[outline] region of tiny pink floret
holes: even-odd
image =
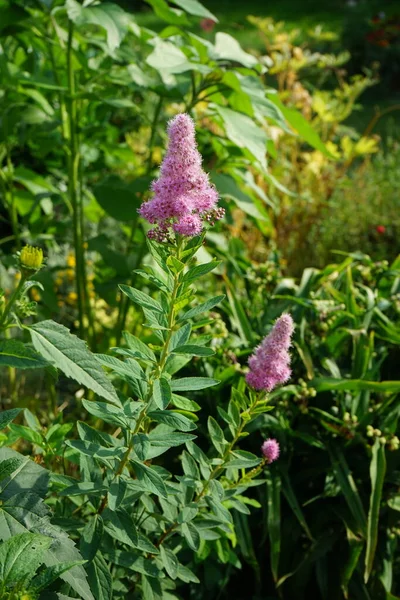
[[[270,393],[277,385],[282,384],[288,381],[291,375],[289,349],[291,345],[291,339],[294,329],[294,325],[293,320],[290,314],[286,313],[279,317],[271,331],[264,339],[250,358],[248,362],[250,369],[246,377],[247,383],[256,390],[265,390]]]
[[[264,441],[261,447],[262,452],[268,463],[269,464],[277,460],[280,454],[280,448],[279,444],[276,439],[268,439]]]
[[[187,236],[194,236],[199,234],[203,227],[203,220],[210,222],[209,215],[217,214],[216,218],[220,218],[220,214],[216,208],[218,200],[218,194],[215,188],[210,182],[208,176],[202,169],[202,158],[197,149],[194,122],[188,114],[179,114],[170,121],[168,127],[169,143],[167,153],[162,163],[159,178],[152,183],[153,198],[142,205],[138,212],[150,223],[156,225],[155,231],[161,230],[165,232],[171,228],[177,233]],[[153,233],[149,236],[156,240],[158,234]]]

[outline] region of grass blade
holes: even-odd
[[[368,516],[367,533],[367,547],[366,552],[364,577],[365,583],[367,583],[372,570],[377,543],[380,507],[381,502],[383,485],[386,471],[386,466],[385,447],[381,444],[379,439],[376,439],[372,450],[372,458],[370,467],[371,489],[370,503]]]

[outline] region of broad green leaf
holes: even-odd
[[[130,16],[117,5],[110,2],[104,2],[98,5],[90,6],[82,6],[75,0],[66,0],[66,6],[69,19],[80,26],[84,26],[92,24],[99,26],[105,30],[107,35],[107,44],[112,52],[119,47],[128,30]]]
[[[218,19],[205,7],[197,0],[171,0],[172,3],[177,5],[188,13],[195,16],[207,18],[212,20],[218,23]]]
[[[277,582],[279,578],[279,566],[281,546],[281,480],[279,474],[276,470],[268,470],[266,472],[267,491],[268,495],[267,503],[268,509],[267,518],[268,532],[270,543],[270,561],[272,574],[275,582]]]
[[[221,196],[222,197],[230,199],[244,212],[254,218],[263,221],[270,221],[267,211],[261,212],[252,197],[246,193],[244,193],[232,176],[226,174],[214,173],[212,176],[212,180]]]
[[[136,548],[138,544],[138,536],[136,527],[132,518],[127,512],[121,509],[114,511],[108,509],[103,512],[104,526],[107,533],[120,542],[128,545],[133,548]]]
[[[4,447],[0,449],[0,466],[5,463],[9,466],[8,460],[14,460],[16,467],[11,473],[5,474],[3,479],[0,471],[1,489],[1,499],[9,498],[21,492],[34,492],[43,498],[46,494],[48,489],[49,479],[49,472],[45,469],[28,458],[9,448]],[[7,467],[7,471],[10,469]]]
[[[102,554],[98,552],[92,561],[88,564],[86,568],[90,585],[96,600],[112,600],[113,592],[112,587],[112,579],[106,562]]]
[[[248,150],[264,169],[266,169],[266,150],[268,138],[265,132],[262,128],[255,124],[251,118],[244,114],[221,106],[215,105],[216,110],[223,121],[227,137],[231,141],[240,148]]]
[[[147,414],[151,419],[159,423],[162,423],[168,426],[181,431],[187,432],[196,429],[196,425],[189,419],[183,415],[179,413],[168,410],[161,410],[159,411],[153,411]]]
[[[219,295],[221,296],[216,296],[192,308],[182,315],[177,321],[180,322],[191,319],[195,317],[204,312],[207,312],[220,303],[225,297],[225,295]]]
[[[66,444],[70,447],[86,456],[97,459],[105,464],[112,469],[112,464],[110,461],[122,458],[127,449],[128,448],[121,447],[107,448],[97,443],[85,442],[81,440],[67,440]]]
[[[12,423],[9,426],[10,430],[21,438],[38,445],[43,447],[44,441],[42,435],[36,431],[35,431],[29,427]]]
[[[186,283],[194,281],[200,277],[210,272],[216,268],[220,263],[220,261],[213,260],[213,261],[190,268],[184,275],[181,281]]]
[[[149,437],[152,447],[152,455],[158,455],[161,453],[154,454],[154,448],[163,448],[165,451],[172,447],[178,446],[193,440],[196,439],[196,436],[192,434],[179,432],[168,432],[158,433],[151,431]]]
[[[166,0],[144,0],[151,5],[154,10],[155,14],[161,19],[172,25],[189,25],[189,21],[184,13],[178,14],[178,12],[170,8]]]
[[[150,179],[146,177],[141,177],[129,183],[115,175],[110,175],[95,186],[93,191],[97,201],[106,213],[118,221],[127,222],[135,221],[138,217],[138,210],[141,200],[140,201],[141,194],[147,190],[150,183]]]
[[[142,307],[154,312],[163,314],[163,310],[159,302],[155,300],[147,294],[129,286],[121,284],[119,287],[122,292],[131,300],[135,303]]]
[[[100,547],[100,546],[103,535],[104,527],[103,521],[101,515],[96,514],[89,518],[82,531],[80,539],[80,551],[84,559],[92,561]]]
[[[151,467],[149,467],[144,464],[134,460],[130,460],[135,470],[136,475],[138,479],[145,487],[149,491],[157,495],[165,498],[167,497],[167,493],[165,485],[162,479],[158,473]]]
[[[135,359],[128,359],[125,361],[119,360],[118,358],[104,354],[96,354],[95,356],[98,361],[104,366],[108,367],[118,374],[124,376],[131,378],[137,379],[141,379],[145,380],[145,375],[143,370]]]
[[[243,469],[252,468],[260,464],[261,460],[260,458],[250,452],[240,450],[236,450],[230,452],[230,459],[225,465],[226,468],[234,468]]]
[[[48,362],[39,354],[22,342],[17,340],[10,339],[0,340],[0,367],[13,367],[21,369],[34,368],[42,368],[48,366]]]
[[[44,535],[52,539],[52,545],[44,552],[43,561],[46,566],[50,566],[64,562],[81,561],[82,559],[73,542],[66,533],[50,522],[49,510],[40,497],[32,493],[21,492],[14,495],[0,504],[0,540],[6,540],[18,534],[27,532]],[[84,569],[80,566],[76,566],[60,575],[84,600],[95,600],[88,586]]]
[[[388,503],[389,507],[393,509],[393,510],[400,511],[400,496],[394,496],[388,500]]]
[[[215,351],[211,348],[200,346],[193,344],[189,344],[185,345],[179,346],[172,351],[176,354],[184,354],[192,356],[211,356],[215,354]]]
[[[187,378],[176,379],[172,380],[171,385],[171,389],[174,391],[189,391],[200,390],[208,388],[219,384],[219,381],[211,378],[205,377],[185,377]]]
[[[1,412],[0,413],[0,431],[4,429],[17,417],[21,410],[20,408],[15,408],[13,409],[5,410]]]
[[[154,401],[158,408],[162,410],[167,408],[171,400],[172,393],[170,385],[168,381],[164,376],[159,379],[155,379],[153,385],[153,397]]]
[[[83,495],[94,495],[98,496],[102,493],[107,490],[106,486],[100,483],[96,483],[84,481],[72,485],[58,492],[60,496],[67,496],[69,497]]]
[[[162,577],[162,573],[155,563],[155,561],[131,551],[129,552],[118,550],[111,550],[107,552],[107,557],[115,564],[133,571],[141,573],[150,577],[158,578]]]
[[[221,32],[217,32],[215,40],[215,51],[219,60],[228,60],[242,65],[245,67],[252,68],[260,62],[256,57],[244,51],[236,39],[227,33]]]
[[[376,439],[372,449],[372,458],[370,466],[371,492],[369,509],[367,527],[367,544],[365,562],[365,568],[364,579],[367,584],[372,571],[378,538],[379,516],[382,497],[382,493],[386,470],[385,446],[381,444],[379,439]]]
[[[22,533],[10,538],[0,544],[0,582],[9,586],[12,584],[16,584],[27,576],[32,576],[44,561],[44,557],[45,551],[49,549],[53,541],[51,538],[43,535],[30,533]]]
[[[55,565],[48,567],[33,579],[30,585],[35,591],[39,592],[43,590],[49,586],[55,581],[64,573],[76,566],[81,566],[79,565],[85,564],[86,561],[83,560],[79,561],[75,561],[65,562]]]
[[[96,360],[82,340],[71,334],[67,328],[50,320],[46,320],[29,327],[35,349],[50,363],[59,369],[67,376],[90,389],[100,396],[119,406],[121,404],[112,385]]]

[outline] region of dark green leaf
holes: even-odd
[[[383,487],[386,470],[385,446],[381,444],[379,439],[377,438],[372,449],[372,458],[370,468],[371,490],[367,527],[367,544],[365,562],[365,567],[364,580],[367,583],[371,574],[374,562],[375,553],[377,545],[380,508],[381,504]]]

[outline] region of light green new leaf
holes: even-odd
[[[0,367],[13,367],[21,369],[34,368],[42,368],[48,366],[48,362],[40,355],[20,341],[11,339],[0,340]]]
[[[215,49],[219,60],[228,60],[242,65],[245,67],[251,68],[258,64],[258,61],[256,57],[244,51],[236,39],[228,34],[223,32],[219,32],[216,34]]]
[[[218,22],[217,17],[212,13],[197,0],[171,0],[172,3],[177,5],[188,13],[195,16],[207,18],[211,19],[216,22]]]
[[[365,568],[364,579],[367,584],[373,567],[378,538],[379,517],[383,486],[386,470],[385,446],[381,444],[379,439],[376,439],[372,449],[372,458],[370,466],[371,492],[369,509],[367,527],[367,545],[365,561]]]
[[[116,4],[105,2],[97,5],[84,7],[75,0],[67,0],[66,5],[68,17],[78,25],[84,25],[93,24],[101,27],[106,31],[107,37],[107,43],[111,51],[119,47],[127,32],[130,18],[129,14],[124,11]]]
[[[166,0],[144,0],[151,5],[156,15],[161,19],[172,25],[189,25],[189,21],[184,13],[178,15],[178,11],[171,9]]]
[[[224,124],[227,138],[240,148],[248,150],[261,165],[265,170],[267,165],[266,160],[266,147],[268,139],[265,131],[254,122],[251,118],[244,114],[219,105],[215,105],[216,110],[222,119]]]
[[[83,341],[69,332],[67,328],[50,320],[46,320],[29,327],[34,347],[47,361],[59,369],[67,376],[90,389],[100,396],[119,406],[121,404],[114,388],[94,356]]]

